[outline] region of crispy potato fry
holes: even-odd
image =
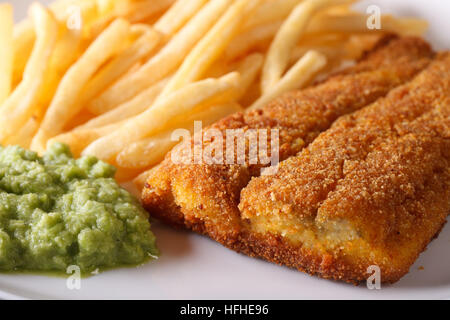
[[[89,79],[109,57],[115,54],[122,44],[129,36],[130,24],[124,20],[118,19],[105,30],[100,37],[95,40],[79,60],[71,67],[63,78],[48,109],[41,126],[38,132],[34,138],[31,146],[33,150],[40,152],[45,150],[46,141],[50,138],[59,134],[70,119],[82,109],[82,105],[76,103],[80,93]]]
[[[233,60],[236,58],[244,55],[262,43],[273,38],[281,26],[282,21],[276,21],[267,24],[259,25],[235,37],[227,48],[224,55],[226,60]]]
[[[291,55],[290,60],[290,65],[295,65],[295,63],[309,52],[314,51],[318,52],[327,57],[328,61],[335,59],[339,57],[343,57],[346,53],[345,47],[337,46],[311,46],[299,46],[294,49]]]
[[[238,100],[244,95],[246,90],[251,86],[260,73],[262,65],[264,58],[262,54],[258,53],[254,53],[244,57],[238,60],[231,63],[227,62],[221,60],[216,62],[208,71],[205,76],[205,78],[216,78],[221,77],[226,74],[235,71],[239,72],[241,76],[241,84],[239,89],[234,96],[230,97],[230,102]]]
[[[212,104],[219,103],[217,97],[222,95],[227,92],[232,92],[236,90],[240,82],[240,77],[238,73],[231,73],[219,79],[207,79],[188,85],[155,104],[145,112],[134,118],[127,121],[120,129],[109,135],[99,139],[87,147],[82,154],[90,154],[107,161],[112,159],[126,146],[147,136],[157,133],[165,128],[174,117],[187,114],[202,104],[206,107]]]
[[[169,79],[164,79],[147,89],[142,92],[137,96],[131,100],[109,111],[108,111],[89,121],[76,129],[83,129],[99,127],[109,124],[114,123],[130,118],[139,114],[143,112],[149,108],[163,89],[167,83]]]
[[[284,20],[290,13],[302,0],[267,0],[262,3],[255,11],[252,15],[249,16],[244,25],[243,28],[245,31],[253,28],[257,26],[263,25],[277,21]]]
[[[7,4],[0,4],[0,50],[1,54],[0,65],[0,103],[4,102],[10,93],[12,88],[13,62],[14,57],[13,36],[13,11],[11,5]]]
[[[32,21],[30,19],[26,19],[15,25],[13,34],[14,42],[14,61],[13,84],[15,86],[21,81],[24,70],[31,53],[36,36],[34,30]],[[96,1],[84,0],[60,0],[52,3],[49,7],[50,10],[58,21],[64,24],[68,21],[70,16],[74,13],[70,8],[77,8],[79,11],[81,20],[84,25],[88,24],[91,20],[95,18],[97,13],[97,5]]]
[[[325,56],[315,51],[310,51],[298,61],[286,74],[274,87],[255,102],[249,109],[256,109],[262,107],[276,97],[279,96],[285,92],[304,86],[316,73],[326,66],[327,60]]]
[[[234,3],[205,36],[193,49],[185,59],[183,63],[160,95],[161,98],[183,87],[183,86],[199,79],[204,73],[224,51],[227,45],[236,34],[245,17],[255,8],[260,0],[239,0]]]
[[[42,85],[42,89],[38,97],[36,109],[33,115],[37,120],[40,123],[46,111],[52,100],[62,78],[68,69],[81,54],[81,35],[79,30],[68,30],[64,27],[61,33],[62,33],[56,43],[49,63],[48,70],[45,74]]]
[[[163,12],[173,4],[174,0],[157,0],[159,1],[151,0],[142,0],[140,1],[131,1],[127,9],[128,13],[118,16],[122,16],[132,23],[142,22],[143,21],[154,15],[159,14]]]
[[[161,35],[153,29],[151,29],[146,32],[127,48],[117,56],[104,67],[86,84],[85,89],[81,92],[80,104],[84,105],[102,92],[130,69],[134,65],[154,50],[161,40]],[[91,112],[99,114],[94,110],[88,108]]]
[[[27,19],[19,23],[14,26],[13,35],[14,59],[12,81],[12,85],[13,87],[17,86],[22,79],[23,74],[26,65],[31,55],[36,36],[33,27],[33,22]]]
[[[5,145],[18,145],[22,147],[27,149],[30,146],[32,138],[37,131],[39,127],[39,123],[36,118],[31,117],[21,129],[13,135],[8,138],[5,143]]]
[[[174,129],[183,128],[188,130],[192,133],[194,129],[194,121],[202,121],[202,126],[207,126],[228,115],[243,110],[237,103],[229,103],[231,104],[218,105],[199,112],[190,114],[189,116],[179,123],[174,123],[171,128],[155,136],[141,140],[130,145],[120,152],[116,159],[116,163],[120,166],[126,168],[145,168],[153,166],[162,161],[166,153],[179,142],[177,141],[173,141],[171,137]]]
[[[155,136],[132,143],[131,145],[127,147],[118,154],[116,160],[119,166],[126,168],[131,168],[140,169],[152,166],[162,161],[165,155],[173,146],[177,144],[177,141],[172,141],[171,138],[172,131],[168,130]]]
[[[129,77],[119,81],[108,89],[101,95],[91,102],[92,107],[102,109],[112,108],[129,100],[135,96],[140,92],[168,75],[176,69],[182,62],[185,56],[217,20],[230,4],[230,0],[215,0],[207,3],[178,33],[176,33],[169,43],[165,46],[138,71]]]
[[[47,141],[47,147],[55,142],[59,142],[67,144],[70,148],[72,153],[75,157],[79,157],[81,153],[88,145],[94,141],[119,129],[123,123],[116,123],[105,126],[96,128],[90,128],[81,130],[77,130],[64,133],[52,138]]]
[[[367,23],[368,15],[357,13],[351,13],[343,15],[329,14],[320,15],[312,19],[307,29],[308,33],[346,32],[350,33],[365,32],[373,31],[367,28]],[[405,35],[421,36],[425,33],[428,27],[427,21],[415,18],[395,18],[389,15],[383,15],[381,18],[381,29],[376,31],[393,32]]]
[[[346,45],[349,41],[349,35],[342,33],[320,33],[313,36],[306,35],[292,51],[289,66],[293,65],[309,51],[317,51],[325,55],[329,61],[333,59],[347,59],[350,55],[354,54]],[[357,55],[351,57],[355,59],[359,57],[362,51]],[[360,47],[370,48],[361,43]]]
[[[167,12],[154,24],[154,28],[164,34],[168,36],[172,35],[176,32],[190,19],[194,16],[207,1],[208,0],[192,0],[188,2],[184,0],[177,0]]]
[[[274,85],[280,80],[288,65],[291,52],[307,29],[308,24],[313,16],[322,9],[335,5],[351,2],[351,0],[307,0],[298,5],[291,13],[278,32],[268,52],[264,66],[261,84],[263,93],[269,92]]]
[[[56,41],[58,33],[58,25],[51,13],[40,4],[34,3],[31,8],[30,11],[36,29],[37,39],[30,58],[25,70],[23,80],[3,104],[0,108],[0,143],[12,135],[28,121],[32,114],[36,105],[35,101],[39,95],[43,79],[47,70],[52,51]]]

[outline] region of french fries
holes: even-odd
[[[6,140],[5,144],[10,145],[18,145],[24,148],[29,148],[31,143],[32,138],[35,134],[39,128],[39,123],[36,118],[32,118],[28,120],[28,121],[17,133],[11,136]]]
[[[30,14],[32,17],[36,33],[36,43],[27,65],[21,82],[0,108],[0,143],[2,143],[16,132],[18,128],[24,126],[27,121],[31,117],[36,106],[35,102],[40,93],[41,87],[47,68],[58,34],[58,25],[52,14],[40,4],[35,3],[30,9]]]
[[[427,22],[414,18],[397,18],[390,15],[381,15],[381,30],[367,29],[369,15],[351,10],[354,0],[58,0],[46,7],[36,4],[32,6],[28,18],[13,26],[11,5],[0,4],[0,49],[2,56],[0,63],[0,144],[17,145],[40,152],[56,141],[67,143],[76,157],[85,154],[93,155],[117,167],[116,179],[121,182],[133,180],[138,189],[142,188],[149,173],[178,142],[171,139],[173,130],[183,128],[192,132],[195,120],[208,125],[232,113],[247,109],[258,109],[285,92],[305,86],[346,62],[357,58],[388,31],[405,35],[423,35],[427,28]]]
[[[92,108],[99,108],[104,109],[106,105],[116,106],[134,97],[140,92],[165,77],[177,68],[182,62],[184,57],[192,48],[195,44],[208,30],[227,8],[230,4],[230,0],[216,0],[207,3],[171,40],[158,54],[153,57],[135,73],[129,77],[123,80],[118,82],[112,86],[96,99],[91,102]]]
[[[267,55],[265,64],[263,68],[263,73],[261,85],[263,92],[267,92],[280,80],[288,65],[291,52],[302,36],[307,28],[308,24],[311,20],[312,16],[317,13],[320,9],[344,3],[353,2],[348,0],[306,0],[293,9],[290,15],[281,27],[272,43]]]
[[[164,34],[168,36],[172,35],[180,29],[208,0],[192,0],[188,2],[184,0],[178,0],[172,6],[154,25],[155,29]]]
[[[116,158],[116,163],[120,166],[126,168],[146,168],[156,164],[163,160],[166,153],[169,152],[172,147],[179,142],[172,140],[172,132],[177,128],[185,128],[192,132],[193,132],[194,121],[202,121],[202,126],[207,126],[220,119],[228,115],[243,110],[236,102],[223,105],[218,105],[196,113],[195,112],[180,122],[172,124],[171,128],[155,136],[141,140],[130,145],[121,151]]]
[[[143,112],[151,106],[161,92],[168,81],[168,78],[162,80],[151,87],[147,89],[142,92],[137,96],[131,100],[109,111],[102,110],[101,109],[99,113],[98,110],[94,110],[94,112],[98,112],[99,116],[89,121],[83,125],[79,127],[79,129],[100,127],[101,126],[121,121],[121,120],[126,119],[139,114]]]
[[[214,62],[224,50],[226,46],[231,40],[236,33],[244,18],[248,14],[255,8],[259,0],[237,0],[228,10],[223,16],[197,45],[193,49],[185,59],[178,71],[167,85],[161,94],[162,97],[169,94],[194,81],[199,79],[202,75]]]
[[[174,0],[161,0],[157,1],[151,0],[142,0],[140,1],[131,1],[129,5],[131,8],[128,13],[124,15],[124,18],[133,23],[145,21],[154,15],[164,11],[165,10],[170,7]]]
[[[225,58],[228,60],[233,60],[238,57],[242,56],[246,54],[252,49],[256,47],[260,44],[274,37],[274,36],[281,26],[282,22],[280,21],[276,21],[266,24],[260,25],[245,32],[236,37],[230,44],[227,48],[225,52]]]
[[[38,132],[32,141],[31,148],[36,151],[43,152],[48,139],[60,133],[62,129],[71,118],[81,110],[82,105],[75,103],[82,89],[89,79],[99,68],[104,62],[120,49],[122,44],[129,36],[130,26],[128,22],[119,18],[105,30],[102,34],[87,50],[84,54],[68,71],[61,81],[52,103],[49,107]]]
[[[12,85],[14,49],[13,44],[13,14],[12,7],[8,4],[0,4],[0,51],[2,55],[0,62],[0,103],[2,103],[9,95],[11,91]]]
[[[252,15],[247,18],[243,29],[246,30],[254,28],[252,27],[263,25],[277,21],[283,20],[290,14],[294,7],[304,0],[269,0],[263,2],[255,11]]]
[[[160,34],[149,27],[149,30],[145,31],[131,46],[127,48],[104,67],[87,83],[83,92],[81,93],[80,104],[84,105],[106,89],[135,64],[141,60],[157,47],[162,38]],[[90,111],[95,113],[95,109]]]
[[[50,139],[47,144],[48,146],[55,142],[59,142],[64,143],[70,146],[72,154],[77,157],[81,155],[82,151],[91,143],[103,136],[110,134],[116,130],[120,129],[121,125],[120,122],[101,127],[81,129],[68,132],[62,134]]]
[[[302,87],[312,78],[314,74],[321,70],[321,68],[325,67],[327,60],[325,56],[315,51],[309,51],[296,63],[278,83],[259,99],[249,108],[250,110],[260,108],[278,96],[290,90]]]
[[[193,110],[201,104],[212,104],[224,102],[219,97],[226,96],[228,92],[237,90],[240,77],[238,73],[230,73],[218,79],[207,79],[186,86],[161,100],[146,111],[140,115],[126,122],[120,129],[111,134],[101,138],[89,145],[82,153],[86,155],[93,155],[106,161],[110,160],[125,147],[131,142],[136,141],[152,134],[159,133],[158,130],[163,129],[170,122],[172,118],[188,113]]]

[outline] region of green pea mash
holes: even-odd
[[[86,156],[75,160],[66,145],[55,143],[42,158],[35,153],[16,146],[0,147],[0,270],[7,271],[23,270],[38,271],[65,271],[69,265],[77,265],[84,274],[97,269],[139,264],[158,254],[153,233],[151,232],[147,214],[132,195],[118,186],[114,178],[115,168],[91,156]]]

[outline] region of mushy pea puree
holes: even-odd
[[[151,232],[147,214],[132,195],[118,186],[114,178],[115,168],[91,156],[86,156],[75,160],[66,145],[55,143],[42,158],[35,153],[16,146],[0,147],[0,270],[65,271],[69,265],[77,265],[84,274],[100,268],[108,268],[132,264],[139,264],[158,254],[153,233]]]

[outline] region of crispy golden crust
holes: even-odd
[[[362,110],[338,120],[331,129],[323,133],[307,148],[298,155],[283,162],[274,176],[256,178],[242,191],[240,207],[244,219],[249,219],[253,230],[269,230],[285,237],[294,245],[302,246],[309,236],[300,237],[295,233],[290,235],[290,229],[302,225],[312,231],[316,246],[312,251],[315,258],[330,261],[334,271],[317,271],[327,277],[349,280],[362,280],[367,277],[366,268],[372,264],[381,267],[383,281],[394,282],[407,272],[420,253],[439,232],[450,212],[450,90],[450,54],[446,53],[439,56],[434,63],[410,83],[392,91],[387,97]],[[341,264],[348,269],[338,268]]]
[[[339,116],[358,110],[385,95],[393,88],[407,81],[428,65],[433,55],[429,46],[422,40],[415,38],[407,38],[397,39],[390,37],[383,40],[374,51],[367,54],[364,59],[354,66],[331,77],[325,82],[305,90],[288,93],[262,109],[251,112],[235,114],[220,121],[211,127],[223,132],[227,129],[240,128],[246,130],[254,128],[280,129],[280,160],[286,159],[296,154],[311,143],[320,133],[328,129]],[[186,227],[207,235],[232,249],[249,253],[250,244],[246,245],[248,237],[242,238],[248,228],[247,222],[241,219],[241,214],[238,208],[241,190],[246,187],[251,178],[259,176],[261,165],[189,165],[172,164],[170,154],[149,179],[142,195],[143,203],[151,215],[178,227]],[[277,261],[259,253],[253,253],[272,261],[295,266],[281,260]],[[276,254],[277,246],[270,249]],[[265,251],[269,246],[261,244]],[[279,257],[284,251],[280,247]],[[252,239],[257,237],[254,233]],[[298,264],[294,267],[300,268]]]

